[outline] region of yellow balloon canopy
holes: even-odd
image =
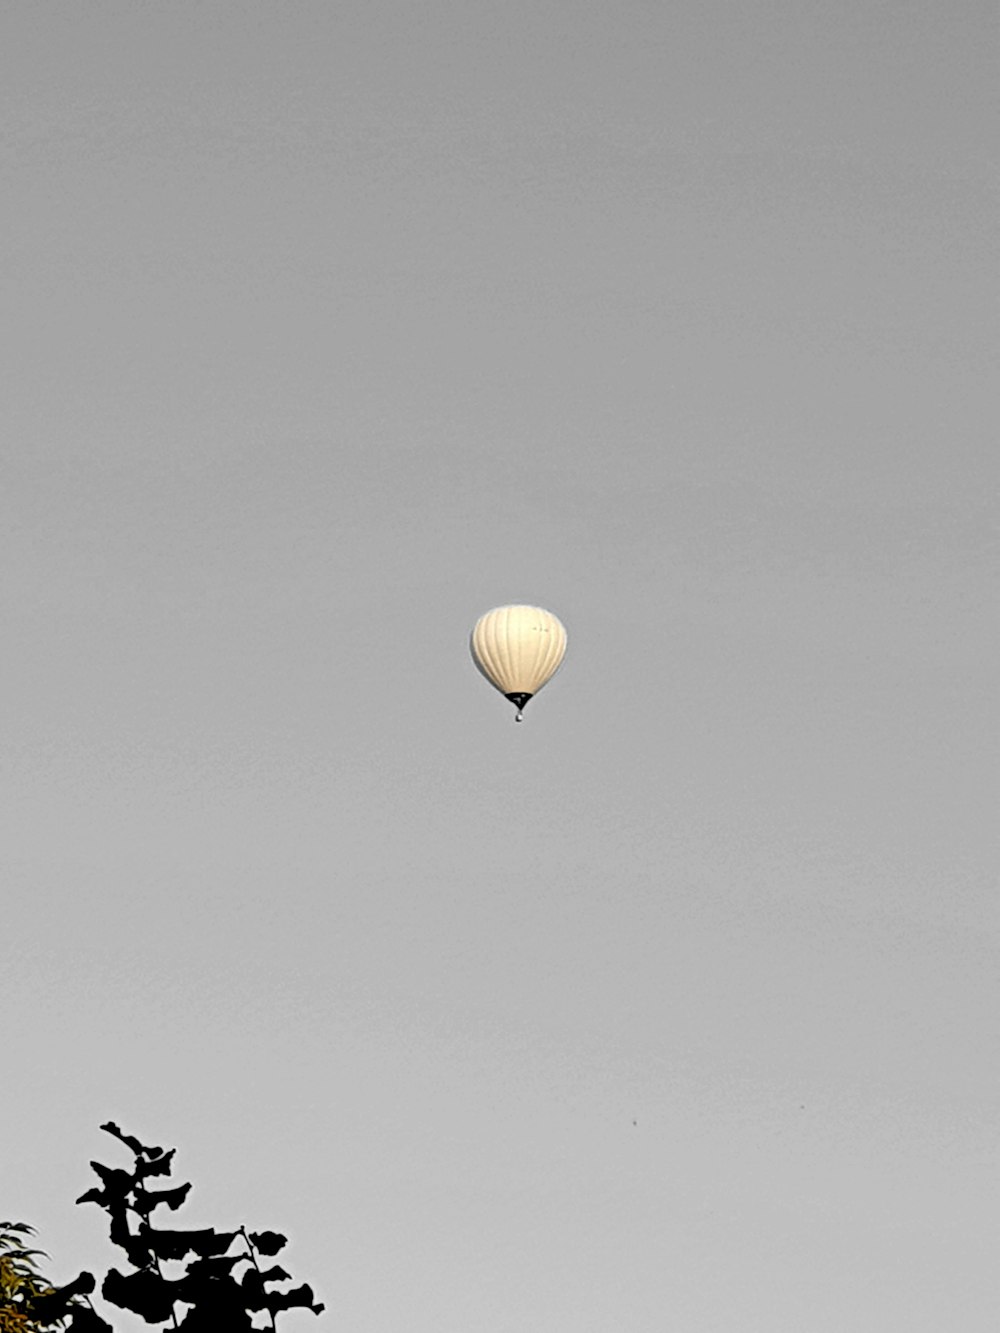
[[[553,614],[542,608],[524,605],[510,605],[496,608],[486,613],[477,622],[471,635],[471,650],[476,665],[485,676],[517,709],[517,721],[521,720],[524,706],[556,672],[564,657],[567,641],[566,629]]]

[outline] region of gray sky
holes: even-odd
[[[374,1333],[927,1333],[992,1331],[996,1307],[997,1015],[995,581],[988,561],[995,405],[994,17],[986,2],[439,3],[9,3],[0,20],[4,348],[2,393],[4,1021],[2,1215],[33,1221],[60,1277],[109,1261],[102,1214],[73,1207],[94,1158],[117,1160],[101,1120],[179,1148],[180,1177],[196,1183],[186,1222],[285,1229],[295,1277],[313,1282],[330,1313],[286,1326]],[[469,663],[466,638],[478,614],[508,600],[547,605],[569,628],[568,660],[520,725]]]

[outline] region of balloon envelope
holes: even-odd
[[[518,707],[518,717],[523,706],[554,674],[563,660],[567,642],[566,630],[555,616],[542,608],[523,605],[511,605],[493,609],[479,619],[472,633],[471,648],[477,665],[490,682]]]

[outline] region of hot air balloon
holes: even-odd
[[[517,709],[516,721],[520,722],[526,704],[556,672],[563,660],[567,641],[566,629],[553,614],[539,607],[511,604],[494,609],[481,616],[471,634],[471,649],[474,661],[482,673]]]

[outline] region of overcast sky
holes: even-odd
[[[147,1141],[177,1146],[180,1178],[195,1181],[186,1223],[274,1227],[292,1236],[286,1263],[329,1307],[286,1328],[383,1333],[990,1333],[996,1326],[998,964],[995,567],[987,557],[995,452],[995,14],[986,0],[701,0],[686,4],[552,0],[6,3],[0,20],[3,654],[0,1215],[32,1222],[59,1278],[112,1262],[101,1213],[72,1205],[91,1181],[87,1160],[123,1161],[97,1126],[109,1117]],[[520,724],[469,662],[468,631],[485,609],[522,600],[550,608],[569,629],[568,658]]]

